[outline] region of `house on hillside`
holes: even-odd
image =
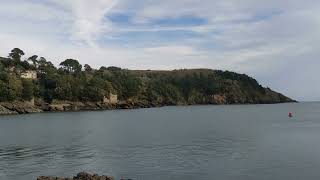
[[[104,97],[103,99],[103,103],[110,104],[117,104],[118,102],[118,96],[115,94],[110,93],[109,96],[110,97]]]
[[[37,72],[32,70],[29,70],[22,72],[20,76],[21,78],[26,79],[37,79]]]

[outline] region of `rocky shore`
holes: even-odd
[[[0,105],[0,115],[14,115],[19,113],[15,111],[12,111]]]
[[[31,105],[25,102],[0,102],[0,115],[7,115],[28,114],[32,113],[51,112],[64,112],[87,111],[99,111],[103,110],[126,109],[130,109],[147,108],[164,106],[164,105],[148,103],[144,102],[120,102],[116,104],[112,104],[97,102],[62,102],[50,104],[46,103],[38,103]]]
[[[41,100],[36,100],[34,103],[30,104],[30,102],[0,102],[0,115],[8,115],[25,114],[45,112],[61,112],[84,111],[96,111],[103,110],[126,109],[130,109],[147,108],[168,106],[191,105],[216,105],[239,104],[273,104],[282,103],[297,102],[280,94],[270,92],[265,99],[246,99],[240,96],[236,97],[229,98],[224,95],[215,95],[211,97],[206,97],[202,100],[198,102],[180,102],[168,101],[160,99],[159,101],[152,102],[141,100],[136,100],[118,101],[118,103],[89,102],[82,102],[60,101],[55,101],[50,104],[45,102]]]
[[[105,176],[104,175],[100,176],[96,174],[91,174],[84,172],[80,172],[82,173],[76,174],[78,175],[72,178],[57,177],[49,176],[41,176],[36,179],[38,180],[114,180],[114,178],[113,177]]]
[[[8,115],[21,114],[38,113],[42,112],[44,111],[40,108],[36,106],[32,105],[28,103],[22,102],[2,102],[4,103],[0,103],[0,115]]]

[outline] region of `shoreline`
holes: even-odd
[[[213,105],[217,106],[226,105],[263,105],[274,104],[295,103],[299,103],[296,101],[286,101],[284,102],[272,102],[250,103],[233,103],[225,104],[209,103],[187,104],[182,103],[172,104],[159,104],[142,102],[132,103],[134,102],[129,102],[113,104],[100,103],[86,102],[68,102],[57,104],[43,104],[31,105],[25,102],[0,102],[0,116],[11,115],[19,115],[28,114],[43,113],[66,112],[86,112],[84,111],[91,112],[97,111],[120,110],[124,110],[143,109],[156,108],[178,106],[190,106]]]
[[[38,180],[115,180],[114,177],[102,175],[101,176],[97,174],[92,174],[85,172],[81,172],[76,175],[77,176],[71,177],[63,177],[47,176],[41,176],[36,179]],[[123,179],[122,179],[120,180],[125,180]]]

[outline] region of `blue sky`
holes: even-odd
[[[299,100],[320,100],[320,84],[318,78],[320,47],[320,0],[270,0],[266,1],[254,0],[204,0],[200,1],[190,0],[89,0],[0,0],[0,55],[5,57],[12,48],[19,47],[29,55],[37,54],[43,56],[57,64],[67,58],[76,58],[82,63],[89,63],[95,67],[113,65],[133,69],[169,69],[192,68],[207,68],[229,70],[248,74],[256,78],[263,84]]]

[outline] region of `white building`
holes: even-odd
[[[103,102],[103,103],[112,104],[117,104],[118,102],[118,96],[114,94],[110,93],[109,95],[109,99],[108,97],[104,97]]]
[[[28,79],[37,79],[37,72],[36,71],[28,70],[21,73],[21,78]]]

